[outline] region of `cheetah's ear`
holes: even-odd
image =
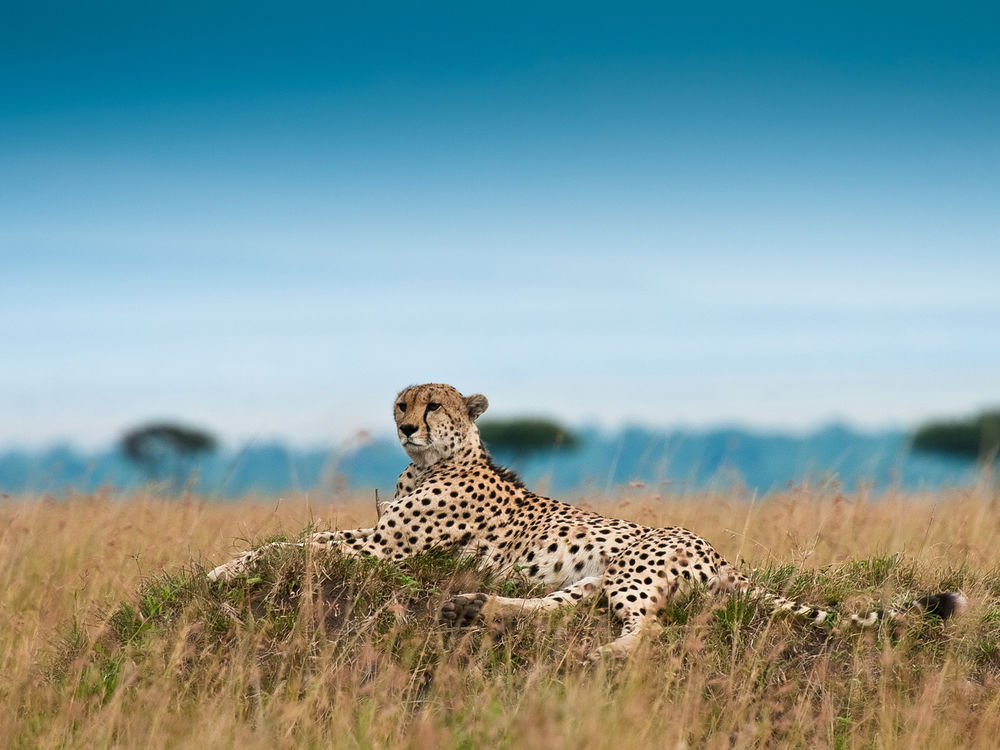
[[[470,419],[475,420],[483,413],[487,410],[489,403],[486,397],[481,394],[474,394],[464,398],[465,403]]]

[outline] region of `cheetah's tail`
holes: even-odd
[[[932,594],[928,594],[908,602],[898,609],[892,610],[875,610],[864,616],[851,614],[850,619],[852,623],[859,627],[871,627],[885,620],[901,620],[908,612],[918,612],[923,614],[936,616],[943,620],[959,615],[968,607],[968,598],[959,591],[949,591]]]
[[[936,616],[943,620],[960,614],[968,607],[968,600],[964,594],[959,591],[948,591],[921,596],[906,603],[897,609],[881,610],[874,610],[862,615],[850,615],[849,621],[853,626],[864,628],[871,627],[885,621],[899,621],[912,612]],[[760,599],[769,604],[774,612],[785,611],[819,625],[830,618],[832,612],[786,598],[761,587],[753,586],[745,576],[738,575],[735,590],[744,592],[751,597]]]

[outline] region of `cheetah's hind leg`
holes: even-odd
[[[636,591],[634,586],[626,581],[619,581],[616,586],[610,586],[606,593],[611,610],[623,623],[622,631],[617,639],[594,650],[588,657],[588,662],[599,662],[605,657],[616,659],[623,659],[629,656],[644,637],[660,633],[663,628],[657,614],[677,589],[668,591],[658,586],[651,591]]]

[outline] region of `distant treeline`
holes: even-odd
[[[849,489],[864,481],[878,488],[932,489],[947,485],[965,485],[976,480],[976,468],[969,461],[910,450],[910,437],[902,432],[866,434],[835,425],[801,436],[762,433],[744,430],[662,431],[634,428],[608,433],[589,428],[575,432],[572,450],[567,444],[529,454],[512,450],[496,450],[496,459],[517,469],[530,485],[554,493],[613,492],[616,486],[636,482],[673,492],[738,485],[765,492],[803,481],[821,482],[835,479]],[[331,493],[379,490],[390,493],[396,476],[408,461],[395,439],[387,437],[344,448],[293,449],[279,443],[251,444],[238,449],[221,449],[193,457],[179,486],[172,481],[159,482],[164,493],[188,489],[211,496],[236,497],[251,493],[272,494],[295,490],[313,490]],[[86,493],[100,486],[127,489],[144,485],[150,477],[119,448],[87,454],[66,446],[45,450],[0,452],[0,493]]]

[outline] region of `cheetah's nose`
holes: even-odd
[[[408,437],[414,434],[418,429],[417,425],[409,424],[404,424],[399,427],[400,432],[402,432],[404,436]]]

